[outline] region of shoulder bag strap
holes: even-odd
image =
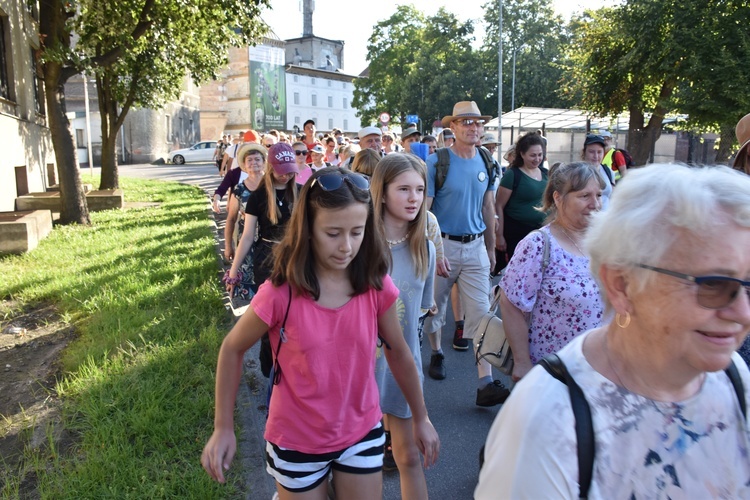
[[[730,365],[724,370],[731,382],[737,397],[743,417],[743,421],[747,419],[747,407],[745,395],[744,386],[736,364],[732,361]]]
[[[272,385],[278,385],[281,377],[281,368],[279,364],[278,358],[282,342],[286,342],[287,338],[286,336],[285,327],[289,313],[292,297],[292,291],[291,284],[288,283],[289,297],[285,316],[282,325],[280,329],[279,340],[277,344],[277,347],[274,358],[274,376]]]
[[[539,364],[551,375],[568,387],[572,410],[574,414],[577,445],[577,452],[579,471],[579,498],[583,499],[587,498],[593,475],[593,467],[595,455],[595,444],[593,426],[590,407],[581,389],[569,373],[565,365],[557,354],[551,354],[542,359]]]

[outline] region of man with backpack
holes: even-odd
[[[607,131],[602,131],[599,135],[605,139],[605,154],[601,163],[611,169],[615,174],[615,179],[618,180],[626,173],[629,167],[633,166],[632,156],[625,150],[614,147],[613,142],[613,137],[611,133]]]
[[[465,325],[462,333],[454,334],[453,345],[458,350],[466,350],[475,334],[482,316],[489,310],[489,275],[494,266],[494,229],[495,221],[494,198],[499,172],[487,150],[475,147],[483,132],[483,125],[490,117],[481,114],[475,101],[461,101],[454,106],[453,114],[443,118],[442,125],[453,132],[455,143],[449,148],[441,148],[427,158],[427,207],[435,214],[441,228],[445,257],[437,265],[438,275],[435,286],[435,300],[438,310],[437,315],[427,318],[425,326],[432,349],[432,354],[428,374],[435,379],[444,379],[446,375],[440,337],[452,286],[457,283],[465,313]],[[510,392],[498,381],[493,381],[491,365],[483,359],[478,365],[478,384],[476,404],[480,406],[493,406],[504,402]]]

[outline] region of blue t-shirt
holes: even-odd
[[[482,215],[482,208],[484,196],[487,191],[493,191],[497,190],[497,184],[490,185],[486,167],[480,153],[477,150],[473,159],[465,159],[458,156],[449,149],[450,157],[450,166],[444,183],[439,192],[435,196],[435,180],[437,157],[437,152],[427,157],[427,197],[434,197],[431,210],[437,218],[442,231],[451,235],[478,234],[484,232],[486,228]]]

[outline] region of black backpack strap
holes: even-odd
[[[568,387],[572,409],[574,414],[577,443],[577,451],[579,471],[579,498],[587,498],[593,475],[593,469],[595,454],[595,444],[592,417],[589,405],[581,389],[571,376],[562,360],[555,354],[551,354],[542,359],[539,363],[548,373]]]
[[[435,195],[442,187],[446,179],[450,162],[450,156],[448,148],[439,148],[436,150],[437,156],[437,161],[435,165],[436,172],[435,175]]]
[[[747,417],[747,407],[744,388],[744,384],[743,383],[737,367],[733,360],[732,361],[729,366],[724,370],[731,382],[737,397],[744,420],[746,421]]]
[[[480,145],[477,149],[485,165],[489,181],[489,186],[493,186],[499,176],[499,166],[492,156],[488,149]]]

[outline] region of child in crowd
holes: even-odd
[[[210,476],[221,483],[236,451],[233,416],[236,393],[242,369],[243,354],[268,330],[274,350],[274,385],[265,432],[267,471],[275,478],[280,499],[326,498],[326,479],[331,471],[338,498],[382,499],[382,467],[384,436],[374,371],[377,335],[390,347],[383,352],[412,412],[414,441],[424,456],[425,467],[436,462],[440,442],[426,412],[416,366],[399,326],[396,301],[399,292],[387,274],[389,262],[385,239],[375,226],[368,179],[345,169],[327,168],[316,172],[303,188],[284,237],[275,250],[272,276],[261,286],[248,309],[222,343],[217,369],[215,429],[200,458]]]
[[[391,263],[390,276],[399,290],[398,306],[399,318],[404,337],[417,367],[421,383],[423,378],[418,327],[422,309],[430,309],[433,304],[433,283],[435,272],[435,246],[426,236],[427,220],[425,202],[426,166],[416,155],[404,153],[392,153],[384,157],[377,165],[374,171],[371,188],[376,221],[382,228],[391,252]],[[376,365],[376,376],[380,393],[380,404],[386,429],[386,458],[390,447],[400,473],[401,487],[401,497],[411,499],[428,499],[425,477],[420,461],[420,452],[412,432],[412,416],[408,404],[382,354],[389,348],[385,343],[378,350]]]

